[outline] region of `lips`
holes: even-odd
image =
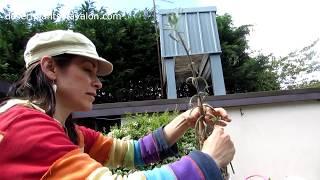
[[[96,101],[95,100],[96,93],[91,93],[89,92],[85,94],[89,95],[92,99],[92,101]]]
[[[86,94],[94,97],[96,96],[96,93],[91,92],[87,92]]]

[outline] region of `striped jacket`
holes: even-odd
[[[60,123],[51,117],[45,114],[43,110],[28,101],[18,100],[9,100],[6,104],[0,107],[0,179],[4,180],[9,179],[13,179],[17,180],[24,179],[68,179],[72,180],[83,179],[164,179],[168,180],[173,179],[191,180],[202,179],[222,179],[219,169],[211,157],[199,151],[194,151],[175,162],[149,171],[137,171],[127,176],[123,176],[112,173],[108,168],[126,167],[133,168],[137,166],[141,166],[164,159],[177,153],[177,145],[169,147],[164,137],[162,127],[138,140],[121,140],[105,136],[100,133],[82,126],[76,126],[76,130],[78,135],[79,145],[74,145],[69,139]]]

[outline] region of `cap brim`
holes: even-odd
[[[69,54],[73,54],[90,58],[90,59],[97,60],[98,62],[98,68],[97,75],[100,76],[105,76],[111,74],[113,70],[113,66],[112,63],[105,59],[104,58],[93,55],[87,54],[89,53],[73,52],[66,52]]]

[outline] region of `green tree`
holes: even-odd
[[[153,72],[159,72],[156,56],[156,42],[155,40],[156,34],[154,33],[152,12],[148,10],[142,11],[133,11],[129,14],[120,12],[114,14],[123,18],[117,19],[87,19],[79,18],[80,15],[87,14],[100,14],[98,15],[108,14],[105,8],[96,9],[94,2],[89,0],[85,2],[78,8],[69,13],[74,15],[74,19],[33,19],[29,18],[25,19],[6,19],[5,17],[11,13],[9,7],[1,12],[1,22],[0,51],[3,55],[0,59],[1,64],[0,68],[1,74],[1,79],[12,81],[16,81],[23,71],[24,64],[23,61],[23,53],[24,47],[28,39],[36,33],[56,29],[71,29],[83,33],[94,42],[100,55],[110,60],[114,65],[114,74],[102,79],[105,85],[98,93],[97,103],[107,102],[152,99],[156,99],[160,91],[159,75]],[[62,5],[58,4],[52,12],[55,16],[59,16]],[[27,13],[28,17],[33,17],[37,13],[34,11]]]
[[[97,103],[108,102],[156,99],[160,92],[160,83],[159,74],[154,72],[159,72],[158,68],[156,52],[156,36],[153,25],[153,17],[152,12],[147,9],[143,11],[132,11],[130,14],[121,12],[113,13],[114,17],[120,17],[122,18],[101,20],[102,19],[86,20],[80,19],[75,21],[73,25],[73,29],[86,35],[96,46],[99,53],[102,57],[105,57],[113,63],[114,67],[114,71],[111,75],[101,78],[105,85],[98,93]],[[75,10],[76,13],[81,14],[88,14],[93,13],[101,16],[108,13],[106,9],[101,8],[97,11],[94,2],[86,1],[84,5],[80,8]]]
[[[225,83],[227,94],[240,93],[246,92],[275,90],[279,89],[279,83],[277,80],[277,74],[273,72],[272,65],[269,61],[270,56],[266,56],[262,54],[255,57],[251,57],[248,52],[249,48],[248,43],[246,36],[250,33],[249,29],[250,25],[245,25],[238,27],[233,26],[232,18],[229,14],[225,14],[217,17],[217,23],[222,51],[221,58],[223,69]]]
[[[25,13],[25,17],[29,18],[15,18],[11,16],[13,13],[9,6],[0,11],[0,54],[1,52],[0,61],[0,79],[6,80],[10,82],[16,81],[24,71],[24,66],[23,53],[27,42],[29,38],[33,35],[38,32],[42,32],[47,30],[60,29],[67,29],[69,24],[65,21],[55,21],[48,18],[42,20],[40,19],[34,19],[36,12],[34,11],[29,12]],[[61,5],[58,5],[54,10],[53,8],[53,13],[58,14],[60,11]]]
[[[274,72],[278,74],[280,83],[281,83],[282,89],[292,89],[305,88],[320,87],[320,82],[318,78],[320,71],[320,56],[316,50],[315,51],[316,46],[320,39],[314,41],[309,45],[299,50],[289,53],[287,56],[278,58],[273,57],[272,61]]]
[[[26,20],[18,19],[10,19],[13,12],[11,11],[9,6],[5,8],[0,13],[0,55],[1,53],[0,60],[0,78],[5,80],[12,81],[16,80],[21,72],[20,70],[23,65],[23,57],[21,56],[23,53],[24,45],[27,41],[26,37],[29,32],[27,27],[28,25]]]
[[[74,15],[74,19],[9,19],[4,18],[11,12],[9,7],[0,12],[0,52],[2,55],[0,58],[0,78],[5,80],[14,81],[20,76],[24,68],[23,55],[24,46],[29,38],[36,33],[56,29],[71,29],[84,34],[93,41],[97,48],[98,53],[109,60],[114,64],[114,71],[111,75],[101,78],[105,85],[98,93],[97,103],[153,99],[164,98],[159,96],[161,91],[156,46],[156,40],[157,35],[154,29],[154,20],[152,11],[147,9],[143,11],[133,11],[130,13],[116,12],[114,17],[122,17],[111,19],[87,19],[79,18],[80,15],[93,13],[101,16],[108,13],[105,8],[96,9],[94,1],[86,0],[81,6],[73,10],[69,13]],[[270,65],[267,60],[269,56],[264,56],[250,57],[247,52],[249,48],[247,42],[246,37],[249,33],[248,26],[233,27],[232,23],[232,19],[230,15],[226,14],[217,17],[218,26],[222,49],[222,60],[227,92],[232,93],[268,90],[278,89],[275,73],[270,70]],[[52,14],[58,16],[63,5],[59,4],[52,10]],[[187,88],[181,88],[184,95],[193,96],[193,91]],[[27,13],[30,16],[36,14],[35,10]]]

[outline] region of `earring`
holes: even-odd
[[[57,86],[54,82],[52,86],[54,92],[55,94],[57,90]]]

